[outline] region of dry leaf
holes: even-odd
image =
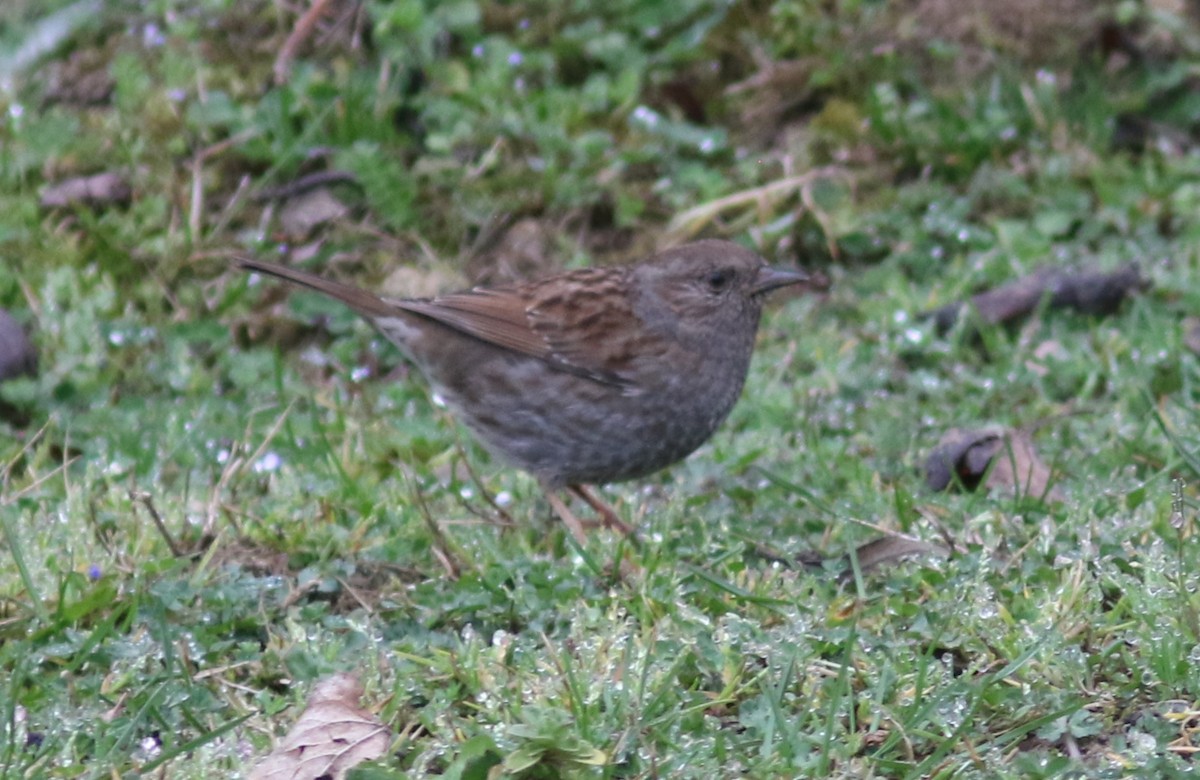
[[[40,201],[42,208],[64,208],[72,205],[93,206],[128,203],[132,198],[132,188],[121,174],[107,172],[89,176],[73,177],[44,188]]]
[[[36,374],[37,358],[36,351],[20,325],[7,311],[0,309],[0,381],[23,375],[32,375]]]
[[[860,545],[854,552],[860,570],[864,572],[904,559],[924,555],[936,555],[945,556],[950,554],[944,547],[897,532],[893,532]],[[852,576],[854,570],[849,567],[844,577]]]
[[[943,333],[952,328],[967,307],[973,307],[981,321],[993,324],[1009,323],[1033,313],[1045,298],[1051,308],[1072,308],[1088,314],[1103,315],[1113,313],[1126,297],[1148,285],[1134,264],[1110,273],[1088,270],[1061,271],[1056,269],[1042,269],[1015,281],[973,296],[968,303],[957,302],[923,314],[922,318],[934,320],[938,331]]]
[[[1183,343],[1186,348],[1194,354],[1200,355],[1200,317],[1190,316],[1184,319],[1183,324]]]
[[[62,103],[74,106],[84,106],[101,105],[107,103],[115,87],[115,81],[109,70],[113,54],[108,43],[105,48],[86,48],[74,51],[64,60],[57,60],[47,65],[47,85],[43,97],[47,103]]]
[[[358,705],[363,689],[355,675],[344,673],[319,680],[310,696],[307,707],[290,731],[271,753],[249,773],[249,780],[316,780],[320,778],[343,778],[348,770],[361,763],[385,755],[391,740],[390,731],[370,712]]]
[[[345,217],[349,211],[348,207],[343,203],[327,188],[323,187],[289,198],[280,211],[279,218],[281,230],[290,240],[297,241],[306,238],[316,228],[325,223],[339,220]]]
[[[957,482],[968,490],[975,490],[982,482],[987,488],[1000,487],[1014,488],[1021,494],[1039,498],[1062,500],[1061,492],[1050,484],[1051,472],[1039,456],[1027,432],[992,427],[978,430],[953,429],[947,432],[927,458],[925,471],[927,486],[936,491],[946,490]]]
[[[501,235],[486,242],[487,249],[470,260],[466,272],[476,284],[487,286],[498,286],[550,274],[561,270],[561,259],[555,253],[553,248],[555,237],[558,232],[554,226],[533,218],[525,218],[517,221],[507,228]]]

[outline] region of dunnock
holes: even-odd
[[[630,266],[579,270],[511,286],[452,293],[428,299],[392,299],[294,269],[248,259],[238,261],[242,267],[301,284],[341,301],[366,318],[417,365],[447,404],[487,447],[539,479],[553,508],[581,544],[585,541],[582,525],[556,492],[565,487],[591,505],[608,525],[628,535],[633,530],[584,485],[638,479],[681,460],[707,440],[728,414],[740,394],[747,373],[765,293],[809,278],[799,271],[771,268],[757,254],[727,241],[705,240],[677,247]]]

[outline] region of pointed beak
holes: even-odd
[[[809,281],[809,275],[799,270],[762,266],[751,288],[752,295],[762,295],[778,288]]]

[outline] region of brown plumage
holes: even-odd
[[[736,402],[746,376],[765,293],[808,279],[799,271],[770,268],[758,255],[730,242],[707,240],[680,246],[630,266],[580,270],[511,286],[452,293],[428,299],[394,299],[275,264],[242,259],[240,266],[311,288],[345,303],[370,321],[420,368],[439,395],[488,448],[538,478],[557,512],[582,544],[583,528],[553,491],[567,487],[590,503],[611,526],[628,533],[631,529],[582,486],[640,478],[681,460],[709,438]]]

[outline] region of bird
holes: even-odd
[[[635,530],[587,486],[641,479],[682,460],[710,438],[737,402],[746,378],[766,295],[777,289],[806,282],[810,277],[800,269],[773,267],[756,253],[728,240],[706,239],[680,245],[629,265],[574,270],[505,286],[472,289],[425,298],[394,298],[283,265],[240,256],[236,263],[244,270],[278,278],[336,299],[366,319],[414,363],[449,409],[493,453],[536,478],[551,506],[581,547],[587,542],[583,523],[559,495],[564,489],[590,505],[605,526],[636,540]]]

